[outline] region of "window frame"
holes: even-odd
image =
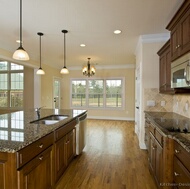
[[[92,109],[97,110],[95,109],[104,110],[124,110],[126,105],[125,104],[125,97],[126,93],[125,88],[125,77],[108,77],[104,78],[71,78],[70,81],[70,107],[73,109]],[[106,107],[106,80],[121,80],[122,89],[121,92],[122,98],[121,103],[121,107]],[[103,107],[97,107],[89,106],[89,90],[88,92],[89,84],[89,80],[103,80]],[[86,106],[72,106],[72,81],[83,81],[85,80],[86,82]]]
[[[12,62],[7,60],[4,60],[0,59],[0,61],[4,61],[8,63],[7,68],[7,70],[0,70],[0,74],[7,74],[7,85],[8,83],[7,90],[7,106],[3,107],[0,106],[0,109],[8,109],[6,108],[14,110],[16,109],[17,110],[22,110],[24,106],[24,103],[22,106],[18,107],[12,107],[11,104],[11,91],[14,91],[14,89],[11,89],[11,74],[20,73],[24,74],[23,75],[23,90],[22,88],[23,94],[23,104],[24,102],[24,76],[25,78],[24,73],[24,66],[17,63]],[[14,64],[15,64],[19,66],[23,66],[23,69],[13,70],[15,69],[11,70],[11,63]]]

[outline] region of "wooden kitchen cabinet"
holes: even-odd
[[[170,45],[170,41],[171,40],[167,41],[165,45],[159,50],[157,54],[159,55],[159,89],[160,93],[168,93],[173,94],[175,89],[171,88],[171,60]]]
[[[188,1],[186,0],[182,5],[173,18],[167,26],[166,29],[167,29],[172,32],[171,33],[170,45],[171,53],[171,61],[173,61],[186,53],[190,51],[190,10],[190,1]]]
[[[158,188],[164,188],[162,189],[168,188],[166,189],[170,188],[172,189],[172,186],[165,186],[165,183],[172,183],[173,181],[173,139],[171,139],[165,136],[164,137],[162,133],[147,117],[145,118],[149,129],[149,146],[148,153],[149,169],[153,176],[156,182]]]
[[[190,157],[190,153],[185,150],[180,144],[175,141],[174,146],[174,169],[173,173],[174,183],[176,184],[176,188],[180,189],[183,188],[190,188],[190,163],[189,161]]]
[[[66,126],[59,129],[55,132],[56,137],[55,148],[55,181],[57,182],[63,174],[67,167],[74,157],[76,153],[76,143],[75,145],[76,139],[75,130],[76,120],[74,120],[68,124]]]
[[[156,182],[159,187],[160,183],[163,183],[163,178],[162,180],[163,175],[162,171],[163,171],[162,165],[163,167],[163,160],[162,162],[163,158],[162,156],[163,152],[163,148],[162,147],[157,140],[157,139],[154,134],[155,133],[150,132],[149,147],[149,163],[151,171],[153,174],[155,178]]]
[[[53,175],[52,169],[53,161],[52,150],[52,146],[51,146],[36,157],[30,161],[24,166],[20,169],[18,171],[19,185],[19,189],[52,189],[53,187]]]
[[[17,162],[18,184],[18,188],[21,189],[42,189],[46,188],[49,189],[53,188],[53,183],[54,185],[53,178],[53,158],[52,151],[54,139],[54,137],[53,133],[43,137],[30,145],[29,145],[17,152]]]

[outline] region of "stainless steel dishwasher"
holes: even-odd
[[[87,119],[87,115],[86,113],[84,114],[79,117],[78,118],[78,124],[76,126],[76,155],[77,155],[81,154],[86,144],[86,129],[87,121],[86,117]]]

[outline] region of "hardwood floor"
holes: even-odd
[[[134,122],[124,121],[96,120],[87,120],[87,144],[82,155],[75,158],[64,174],[57,186],[56,189],[156,189],[156,186],[152,177],[149,172],[148,168],[147,151],[139,149],[138,140],[136,135],[134,132]]]

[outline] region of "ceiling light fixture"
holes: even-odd
[[[95,75],[95,67],[90,65],[90,59],[92,58],[88,58],[87,66],[85,66],[82,70],[84,76],[90,77],[94,75]]]
[[[121,30],[116,30],[115,29],[114,34],[120,34],[121,32]]]
[[[63,74],[68,74],[69,72],[69,71],[66,67],[66,46],[65,48],[66,44],[65,46],[66,43],[65,34],[69,32],[66,30],[62,30],[62,33],[64,33],[64,67],[61,69],[60,73]]]
[[[81,47],[85,47],[87,45],[83,44],[80,44]]]
[[[29,56],[27,52],[26,52],[22,46],[23,43],[22,38],[22,0],[20,0],[20,44],[19,48],[15,51],[13,55],[13,59],[20,60],[29,60]]]
[[[45,73],[43,69],[41,67],[41,36],[45,35],[44,34],[40,32],[39,32],[36,34],[40,36],[40,67],[37,71],[36,74],[39,75],[44,75]]]

